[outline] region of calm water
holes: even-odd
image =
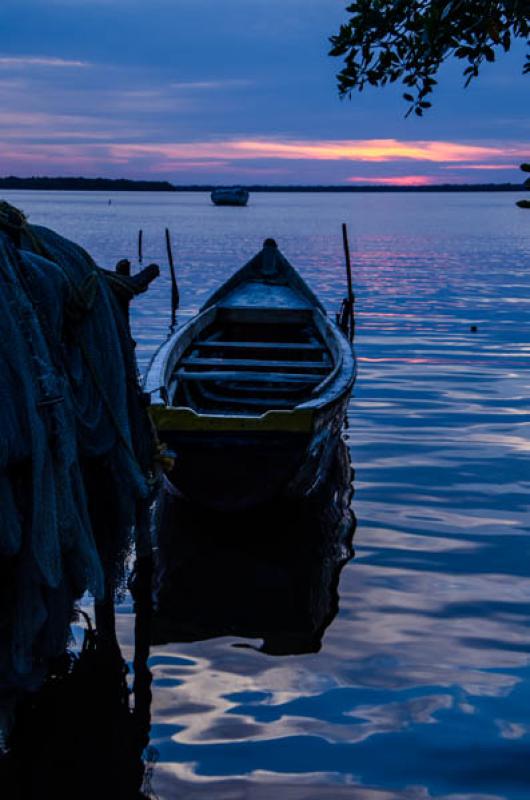
[[[108,195],[17,193],[6,198],[28,211],[32,221],[49,225],[84,245],[103,267],[135,254],[137,229],[143,227],[145,258],[164,263],[163,227],[172,229],[182,300],[182,317],[197,310],[209,292],[257,250],[265,236],[272,236],[333,312],[344,292],[340,222],[349,222],[355,269],[359,373],[346,435],[355,472],[356,556],[340,572],[340,610],[326,631],[320,653],[280,656],[259,652],[260,640],[246,640],[256,647],[235,648],[238,638],[228,635],[197,643],[153,646],[149,663],[153,676],[151,745],[159,754],[151,783],[159,798],[291,798],[295,800],[348,797],[357,800],[528,799],[530,792],[530,551],[528,506],[530,435],[530,214],[516,209],[512,194],[345,195],[256,194],[246,209],[214,208],[204,194],[126,194]],[[147,295],[134,302],[133,323],[142,367],[163,336],[168,322],[169,288],[167,271]],[[238,581],[222,558],[222,549],[211,539],[201,552],[205,580],[214,581],[219,596]],[[132,615],[126,602],[117,617],[124,656],[132,658]],[[297,541],[301,563],[306,557],[303,535]]]

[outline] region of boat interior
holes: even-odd
[[[220,311],[213,322],[201,331],[185,350],[175,366],[170,387],[173,405],[189,407],[200,413],[243,413],[257,416],[274,409],[291,409],[312,397],[334,369],[334,358],[331,350],[318,329],[311,313],[281,313],[275,316],[269,309],[266,315],[254,313],[241,317],[241,313],[231,314],[228,308]]]

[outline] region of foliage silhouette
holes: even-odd
[[[530,3],[511,0],[504,2],[482,2],[478,0],[357,0],[346,7],[350,19],[341,26],[338,34],[331,37],[331,56],[343,58],[344,66],[337,76],[340,96],[350,96],[353,90],[361,91],[367,86],[383,86],[401,79],[407,90],[403,96],[408,105],[407,116],[413,112],[420,117],[432,105],[428,98],[437,82],[436,76],[442,64],[450,59],[460,59],[466,64],[463,72],[466,87],[477,76],[484,62],[494,62],[499,51],[508,52],[515,39],[530,40]],[[530,54],[526,54],[523,74],[530,72]]]

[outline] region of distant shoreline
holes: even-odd
[[[121,179],[50,177],[19,178],[10,176],[0,179],[0,190],[84,191],[175,192],[210,192],[220,184],[189,185],[178,185],[165,181],[150,181]],[[243,185],[251,193],[281,192],[312,193],[403,193],[420,192],[424,193],[441,192],[519,192],[528,191],[523,184],[505,183],[482,183],[478,184],[440,184],[411,186],[377,185],[370,184],[360,185]]]

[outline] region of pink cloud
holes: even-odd
[[[185,169],[189,169],[201,171],[204,170],[212,170],[217,171],[226,169],[231,167],[229,162],[221,160],[213,160],[200,161],[186,160],[165,161],[160,163],[156,163],[150,166],[151,172],[160,172],[177,171]]]
[[[301,141],[283,141],[241,140],[229,143],[238,154],[244,153],[251,157],[272,157],[290,159],[342,160],[381,162],[400,160],[412,160],[436,162],[451,162],[470,161],[476,158],[483,158],[511,155],[513,150],[501,145],[472,145],[458,142],[436,141],[401,141],[394,139],[374,139],[372,140],[318,141],[313,142]],[[530,149],[528,145],[516,146],[516,152],[528,153]]]
[[[105,145],[113,156],[129,159],[155,157],[176,161],[232,160],[237,161],[268,159],[288,160],[363,161],[384,162],[408,160],[427,161],[443,163],[470,161],[473,155],[477,157],[514,155],[519,158],[530,157],[530,147],[526,144],[480,146],[441,142],[399,142],[395,140],[361,140],[345,143],[317,141],[293,144],[289,142],[235,139],[229,140],[171,143],[136,143],[110,142]],[[43,115],[10,115],[6,118],[0,114],[0,121],[30,125],[39,121],[50,121],[54,118]],[[476,168],[485,168],[481,160]],[[466,163],[465,168],[471,167]]]
[[[529,158],[530,148],[527,144],[510,144],[473,145],[456,142],[436,141],[400,141],[393,139],[379,140],[321,141],[303,141],[251,139],[233,139],[229,140],[171,143],[114,144],[113,148],[132,158],[139,156],[156,155],[170,159],[207,158],[245,160],[265,159],[368,162],[387,162],[407,160],[440,163],[466,162],[475,160],[486,161],[490,158],[510,157]]]
[[[444,169],[473,170],[512,170],[519,169],[519,165],[511,164],[459,164],[457,165],[443,166]]]
[[[375,177],[351,177],[346,180],[350,183],[357,183],[361,185],[369,185],[373,184],[382,185],[407,186],[419,186],[432,185],[440,183],[440,179],[432,176],[420,175],[413,175],[409,176],[397,176]]]
[[[114,134],[107,128],[102,128],[92,117],[80,115],[52,114],[38,111],[32,112],[11,112],[0,111],[0,134],[4,142],[20,143],[26,140],[39,140],[39,148],[42,152],[47,147],[54,147],[63,139],[75,139],[83,141],[95,140],[106,143]],[[79,154],[82,158],[82,150]]]
[[[418,174],[397,175],[389,169],[390,174],[373,177],[335,177],[352,183],[402,185],[425,185],[442,182],[440,177],[422,173],[426,163],[438,164],[444,169],[512,169],[511,165],[500,164],[498,160],[509,158],[530,160],[529,145],[515,142],[479,144],[439,141],[400,141],[395,139],[353,140],[304,140],[256,139],[238,138],[191,142],[123,142],[123,126],[118,119],[112,126],[114,130],[105,132],[89,118],[57,116],[42,114],[0,114],[0,127],[5,140],[9,139],[12,156],[10,165],[3,168],[13,172],[17,163],[28,164],[32,159],[35,171],[44,172],[50,163],[68,165],[72,169],[90,162],[104,174],[106,165],[121,165],[130,173],[147,175],[188,171],[207,176],[208,171],[246,175],[281,174],[294,169],[292,162],[305,161],[309,164],[344,163],[350,174],[354,163],[414,164],[407,169],[418,169]],[[69,136],[78,141],[61,144]],[[5,152],[0,154],[2,162],[6,164]]]
[[[230,172],[231,173],[251,176],[262,175],[289,174],[290,170],[280,167],[250,166],[251,167],[240,166],[229,161],[212,159],[201,161],[186,160],[174,161],[164,161],[160,163],[153,163],[149,168],[151,172],[159,173],[184,170],[189,170],[208,171],[218,173]]]

